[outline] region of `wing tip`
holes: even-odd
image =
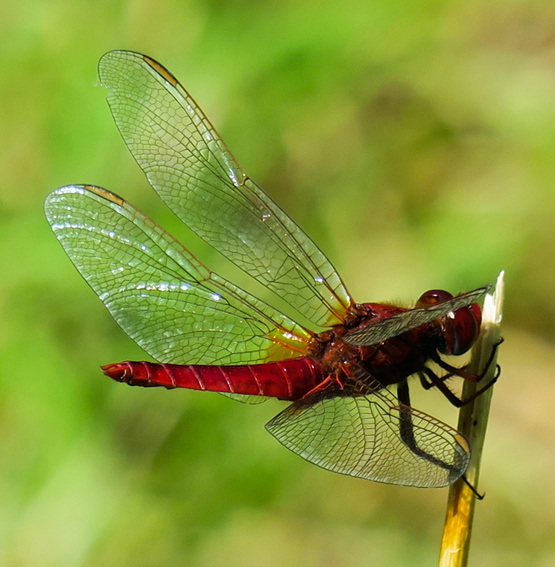
[[[101,84],[109,89],[112,86],[105,82],[106,76],[106,72],[110,66],[115,66],[121,63],[122,60],[126,59],[142,66],[146,65],[166,81],[175,87],[179,84],[177,79],[167,68],[157,61],[149,56],[141,53],[129,50],[113,50],[102,55],[99,61],[99,75],[101,80]]]
[[[64,194],[77,194],[86,195],[87,193],[91,193],[100,197],[119,206],[123,206],[126,202],[122,197],[102,187],[88,184],[73,184],[59,187],[48,194],[45,200],[45,207],[49,205],[52,200]]]
[[[110,191],[99,186],[91,185],[82,185],[83,189],[100,197],[119,206],[123,206],[126,202],[123,198],[116,194]]]
[[[173,86],[177,86],[179,83],[177,79],[168,69],[158,62],[152,58],[146,55],[142,55],[142,58],[146,64],[165,80]]]

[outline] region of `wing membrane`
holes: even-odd
[[[414,308],[382,320],[366,327],[346,335],[342,338],[347,342],[356,346],[368,346],[376,344],[403,333],[418,326],[429,323],[446,315],[450,312],[455,311],[476,302],[485,295],[491,286],[486,286],[476,290],[462,294],[454,298],[435,305],[423,308]]]
[[[210,271],[163,229],[121,198],[101,188],[90,186],[69,186],[59,188],[50,194],[45,203],[46,216],[69,257],[126,333],[157,361],[180,364],[240,364],[257,363],[297,356],[303,352],[310,337],[306,330],[261,301]]]
[[[163,66],[148,57],[128,51],[112,51],[103,56],[99,65],[100,81],[109,90],[108,101],[117,125],[130,151],[161,198],[184,223],[243,270],[287,300],[291,306],[317,325],[326,326],[340,322],[351,302],[348,292],[331,263],[310,238],[258,187],[246,176],[209,121],[187,92]]]
[[[376,391],[367,387],[365,395],[345,396],[338,392],[333,396],[323,397],[314,403],[309,399],[304,399],[291,405],[269,422],[266,427],[284,446],[312,463],[330,471],[370,480],[392,484],[421,487],[440,487],[449,485],[462,475],[467,468],[470,455],[468,443],[457,430],[431,416],[398,402],[394,395],[387,389]],[[411,422],[414,439],[424,458],[404,443],[400,434],[401,427],[406,425],[407,421]]]

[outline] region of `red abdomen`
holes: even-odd
[[[318,363],[306,357],[301,357],[278,362],[253,365],[223,366],[163,364],[146,362],[134,362],[130,361],[102,366],[103,373],[117,381],[145,387],[158,386],[169,388],[184,388],[229,393],[266,396],[293,401],[301,398],[323,380],[322,369]]]

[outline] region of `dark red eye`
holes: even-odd
[[[449,314],[440,320],[444,335],[445,344],[441,350],[444,354],[460,355],[468,351],[477,339],[479,333],[481,321],[481,310],[478,304],[472,304]]]
[[[469,350],[477,339],[479,333],[481,322],[481,310],[479,305],[474,303],[468,306],[449,313],[445,316],[438,320],[442,330],[443,340],[438,350],[443,354],[452,355],[459,355],[463,354]],[[441,290],[431,290],[424,293],[417,302],[416,307],[424,307],[437,304],[453,298],[451,293]]]
[[[453,295],[446,291],[442,290],[429,290],[422,294],[414,307],[425,307],[437,304],[453,298]]]

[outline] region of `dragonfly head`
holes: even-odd
[[[441,330],[441,342],[438,349],[442,354],[451,355],[461,355],[468,351],[472,346],[476,340],[479,334],[481,322],[481,308],[476,302],[450,313],[437,320]],[[453,295],[446,291],[440,290],[430,290],[421,295],[415,307],[425,307],[435,305],[453,298]]]

